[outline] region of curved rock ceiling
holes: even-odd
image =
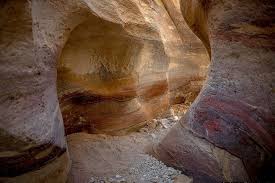
[[[202,45],[189,29],[185,26],[187,34],[193,37],[194,43],[185,42],[161,2],[128,0],[104,1],[80,1],[75,0],[65,1],[28,1],[15,0],[1,2],[1,63],[0,68],[1,72],[1,124],[1,144],[0,165],[1,181],[22,182],[65,182],[70,163],[63,131],[67,134],[82,131],[94,133],[124,134],[139,127],[147,120],[157,115],[171,104],[186,100],[191,93],[198,93],[206,72],[208,62],[208,58]],[[198,53],[189,51],[197,48]]]
[[[167,108],[170,104],[184,101],[189,92],[198,93],[206,72],[208,59],[202,44],[198,41],[185,24],[182,31],[186,32],[184,36],[195,39],[191,45],[183,38],[163,6],[156,3],[142,2],[138,3],[129,1],[127,5],[122,6],[125,2],[115,5],[118,9],[114,13],[108,6],[100,16],[89,15],[86,20],[77,26],[71,33],[62,51],[58,66],[58,92],[65,128],[66,134],[82,131],[86,131],[90,133],[105,133],[119,135],[136,129],[143,124],[146,120],[151,119]],[[113,16],[106,20],[104,16],[111,12]],[[92,10],[95,5],[91,3],[89,5]],[[159,14],[164,15],[160,20]],[[126,15],[120,12],[129,12]]]
[[[159,112],[160,109],[166,109],[169,103],[167,70],[169,66],[169,59],[166,54],[161,40],[151,39],[133,36],[126,31],[121,24],[112,23],[95,17],[91,17],[73,30],[62,52],[60,60],[58,64],[58,87],[64,123],[67,134],[84,130],[93,133],[108,133],[117,134],[132,128],[135,129],[139,125]]]

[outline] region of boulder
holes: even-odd
[[[242,170],[232,169],[234,176],[226,176],[218,164],[212,163],[215,157],[203,150],[198,152],[199,145],[189,145],[186,141],[186,128],[192,137],[203,139],[208,144],[226,151],[244,163],[238,168],[245,169],[251,182],[260,181],[262,169],[275,153],[275,115],[274,79],[275,57],[274,14],[275,4],[270,0],[262,1],[258,0],[246,2],[239,0],[220,1],[194,0],[183,0],[181,4],[182,13],[189,26],[203,42],[211,57],[211,62],[207,79],[199,95],[185,116],[180,121],[178,128],[173,128],[156,149],[161,159],[172,165],[179,167],[194,177],[194,182],[235,181],[243,180],[243,174],[237,174]],[[223,165],[234,167],[235,161],[228,164]]]

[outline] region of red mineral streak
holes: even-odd
[[[208,121],[204,123],[204,127],[210,132],[212,133],[216,131],[221,131],[220,123],[217,121]]]
[[[249,133],[252,138],[260,144],[263,145],[275,153],[275,143],[274,132],[272,135],[272,128],[273,130],[275,125],[273,116],[269,113],[263,110],[253,108],[249,105],[238,100],[234,100],[227,98],[229,97],[205,96],[201,102],[201,108],[205,107],[210,106],[215,109],[218,114],[222,116],[230,116],[227,118],[225,118],[227,122],[224,122],[228,125],[236,126],[238,128],[243,129],[248,133]],[[207,122],[202,122],[207,127],[211,129],[216,129],[220,123],[224,120],[217,120],[219,121],[212,122],[210,126]],[[207,120],[215,120],[210,118],[212,116],[207,116]],[[232,119],[229,119],[231,115]]]

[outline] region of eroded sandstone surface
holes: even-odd
[[[148,148],[152,154],[160,160],[193,178],[195,183],[211,183],[228,181],[249,182],[261,181],[267,170],[275,170],[268,165],[274,163],[275,143],[274,93],[275,47],[275,3],[271,0],[252,0],[248,1],[234,0],[223,1],[213,0],[54,0],[45,1],[32,0],[10,0],[0,2],[0,182],[66,182],[71,163],[67,146],[66,135],[78,132],[124,135],[137,129],[166,110],[170,105],[178,103],[189,103],[196,99],[186,114],[158,145]],[[73,157],[86,166],[85,157],[74,156],[85,150],[86,143],[81,143],[83,147],[79,153],[75,147]],[[94,170],[96,165],[88,165],[83,173],[83,181],[88,179],[90,170]],[[126,147],[127,158],[131,159],[131,152],[145,144]],[[81,140],[89,139],[94,135],[85,134],[78,137],[75,145]],[[201,91],[201,87],[206,76],[209,58],[211,62],[206,81]],[[87,141],[87,148],[95,150],[92,141]],[[74,171],[70,180],[79,180]],[[121,162],[126,168],[130,166],[129,162]],[[148,135],[140,140],[149,142]],[[124,149],[116,149],[116,154],[120,157],[119,151]],[[105,139],[105,144],[111,143]]]
[[[252,182],[259,181],[267,171],[262,169],[265,165],[270,163],[275,151],[275,137],[274,98],[275,38],[274,16],[275,5],[273,1],[241,1],[237,0],[225,1],[201,1],[181,0],[182,12],[189,26],[205,44],[211,56],[211,63],[207,80],[201,92],[183,119],[179,123],[154,150],[157,156],[168,164],[177,167],[193,177],[195,182],[212,182],[231,181]]]
[[[183,17],[178,15],[181,19],[182,26],[179,31],[170,17],[161,1],[126,1],[89,1],[90,15],[72,31],[62,51],[58,64],[58,92],[65,128],[67,134],[82,131],[94,133],[123,134],[133,130],[144,124],[146,120],[151,119],[166,109],[170,104],[183,102],[187,100],[192,100],[199,92],[207,70],[208,62],[208,57],[202,44],[183,21]],[[180,11],[175,6],[172,11]],[[99,8],[104,5],[104,9]]]
[[[203,46],[185,24],[186,34],[193,37],[194,43],[185,40],[183,34],[184,30],[179,31],[162,1],[136,0],[58,0],[40,1],[12,0],[0,2],[0,87],[1,91],[0,118],[0,182],[65,182],[70,165],[65,136],[67,134],[83,131],[93,133],[123,134],[142,125],[145,121],[152,118],[173,103],[178,103],[188,100],[192,100],[199,91],[206,74],[208,58]],[[178,5],[175,11],[179,11]]]

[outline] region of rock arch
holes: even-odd
[[[96,17],[92,17],[77,27],[71,34],[63,50],[58,68],[60,74],[58,79],[60,100],[62,109],[65,128],[68,134],[83,130],[92,133],[122,134],[137,128],[144,123],[146,119],[150,119],[162,109],[166,109],[169,103],[168,92],[168,79],[166,75],[169,66],[168,59],[163,47],[162,43],[157,37],[150,40],[142,36],[133,36],[120,24],[116,24]]]
[[[158,106],[168,107],[169,101],[173,100],[172,92],[177,90],[182,86],[189,86],[192,81],[202,81],[205,76],[205,68],[201,68],[193,55],[186,54],[183,60],[184,53],[187,49],[179,38],[178,33],[171,21],[161,2],[124,0],[111,1],[107,0],[95,1],[60,0],[42,1],[13,0],[11,1],[1,1],[0,12],[1,18],[0,23],[1,27],[0,34],[1,61],[0,68],[1,103],[0,108],[0,181],[7,182],[65,182],[70,166],[70,161],[67,149],[63,124],[58,99],[57,90],[61,91],[59,97],[64,100],[69,99],[61,92],[71,88],[56,85],[57,72],[56,63],[61,58],[60,65],[65,64],[68,69],[76,69],[76,64],[66,65],[71,62],[61,62],[68,57],[67,51],[73,51],[77,54],[81,46],[85,48],[91,32],[81,32],[81,29],[93,29],[92,24],[97,21],[102,21],[104,26],[112,25],[116,34],[122,33],[127,36],[118,36],[118,43],[113,36],[114,44],[97,47],[102,52],[95,57],[104,58],[100,67],[93,66],[95,70],[99,68],[98,76],[106,82],[114,76],[118,75],[117,79],[126,75],[135,76],[132,71],[140,65],[131,66],[131,61],[124,64],[113,65],[115,69],[122,67],[119,73],[115,73],[105,60],[103,51],[108,51],[109,47],[123,47],[126,51],[117,50],[111,59],[116,60],[116,54],[120,55],[127,60],[131,60],[128,54],[135,54],[140,51],[145,58],[135,62],[146,65],[145,72],[139,75],[139,88],[134,90],[143,101],[152,104],[150,111]],[[83,97],[94,99],[94,95],[81,88],[83,92],[77,93],[77,103]],[[60,81],[66,81],[72,85],[73,81],[65,73],[62,77],[63,68],[59,67]],[[82,37],[82,45],[77,45],[72,41],[78,36]],[[179,75],[178,69],[186,69],[186,75]],[[161,103],[157,99],[149,101],[153,96],[162,97]],[[101,89],[100,97],[106,99],[106,93]],[[174,79],[183,82],[169,86]],[[86,65],[79,69],[85,73]],[[207,59],[203,52],[200,58]],[[197,49],[202,49],[202,45],[196,45]],[[113,89],[113,94],[121,94]],[[74,36],[74,32],[82,35]],[[156,111],[148,113],[148,117]],[[208,66],[206,60],[204,67]],[[151,82],[146,82],[149,77]],[[100,30],[95,32],[101,34]],[[107,40],[108,36],[104,35]],[[61,106],[65,104],[61,102]]]

